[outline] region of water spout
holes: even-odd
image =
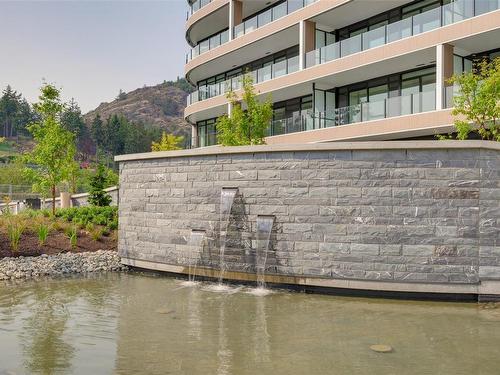
[[[188,279],[190,283],[194,283],[195,279],[196,270],[197,262],[197,254],[201,254],[204,239],[205,239],[205,230],[192,230],[187,244],[190,248],[189,251],[188,274]]]
[[[265,288],[265,273],[267,260],[267,256],[269,248],[270,237],[272,229],[274,222],[274,216],[264,216],[258,215],[256,224],[257,226],[256,262],[257,284],[258,288]]]
[[[229,223],[229,220],[233,203],[238,191],[238,188],[221,188],[220,213],[220,254],[219,252],[220,259],[219,284],[221,284],[223,279],[224,273],[226,267],[224,259],[225,248],[226,246],[227,231]]]

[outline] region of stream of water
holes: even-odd
[[[500,306],[475,304],[400,301],[338,297],[276,291],[266,296],[249,295],[247,287],[232,288],[230,292],[212,292],[203,282],[194,287],[182,287],[180,280],[140,273],[110,274],[93,276],[9,283],[0,283],[0,374],[184,374],[188,375],[215,374],[253,375],[356,374],[384,375],[391,374],[500,374]],[[370,346],[375,344],[390,345],[394,351],[383,354],[372,351]]]

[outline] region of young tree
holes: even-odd
[[[103,164],[99,164],[96,169],[95,175],[91,177],[90,185],[90,189],[88,201],[91,205],[96,206],[109,206],[112,200],[111,196],[103,190],[105,186],[107,179],[106,169]]]
[[[476,132],[485,140],[489,140],[500,141],[500,58],[497,58],[490,62],[483,60],[477,63],[473,71],[453,76],[449,82],[458,85],[459,89],[459,94],[454,97],[454,108],[452,113],[456,118],[454,123],[457,133],[457,138],[462,140],[467,139],[472,132]]]
[[[225,115],[219,117],[216,124],[218,141],[222,146],[256,145],[265,143],[266,132],[273,115],[272,103],[269,98],[264,103],[260,103],[255,92],[252,78],[248,75],[244,75],[242,79],[243,89],[242,101],[246,107],[245,111],[237,96],[233,91],[229,92],[227,96],[232,106],[231,116]]]
[[[152,142],[151,147],[151,151],[155,152],[156,151],[167,151],[178,150],[182,149],[180,146],[184,139],[184,137],[180,136],[176,136],[172,134],[168,134],[165,132],[163,132],[160,142]]]
[[[64,109],[64,105],[60,99],[60,92],[55,86],[48,84],[44,84],[41,89],[41,94],[39,97],[39,102],[33,106],[41,117],[40,121],[29,125],[28,129],[32,134],[36,144],[31,153],[26,155],[26,162],[34,165],[34,168],[26,168],[25,171],[34,181],[33,190],[45,193],[50,190],[52,198],[52,213],[55,214],[55,208],[56,188],[58,184],[68,179],[76,151],[75,140],[74,134],[65,129],[61,124],[61,115]]]

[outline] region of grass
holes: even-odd
[[[116,239],[117,217],[117,207],[76,207],[68,209],[58,209],[55,216],[51,216],[49,211],[43,210],[26,210],[17,215],[8,214],[6,215],[0,215],[0,233],[4,233],[8,238],[12,252],[19,252],[21,235],[26,232],[37,237],[40,248],[45,245],[52,232],[63,234],[69,239],[72,250],[77,247],[79,235],[88,236],[95,242],[100,241],[103,236]]]
[[[7,224],[7,235],[9,239],[11,247],[13,252],[17,252],[19,249],[19,244],[21,236],[25,229],[25,224],[22,220],[17,220],[13,215]]]

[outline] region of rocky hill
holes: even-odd
[[[109,103],[102,103],[94,110],[84,115],[85,122],[89,125],[98,113],[103,120],[115,114],[122,115],[133,123],[142,123],[146,125],[151,125],[163,129],[169,133],[183,136],[187,138],[190,133],[190,125],[182,118],[187,96],[190,90],[189,84],[182,78],[174,82],[170,81],[154,86],[146,86],[127,93],[121,92],[117,99]]]

